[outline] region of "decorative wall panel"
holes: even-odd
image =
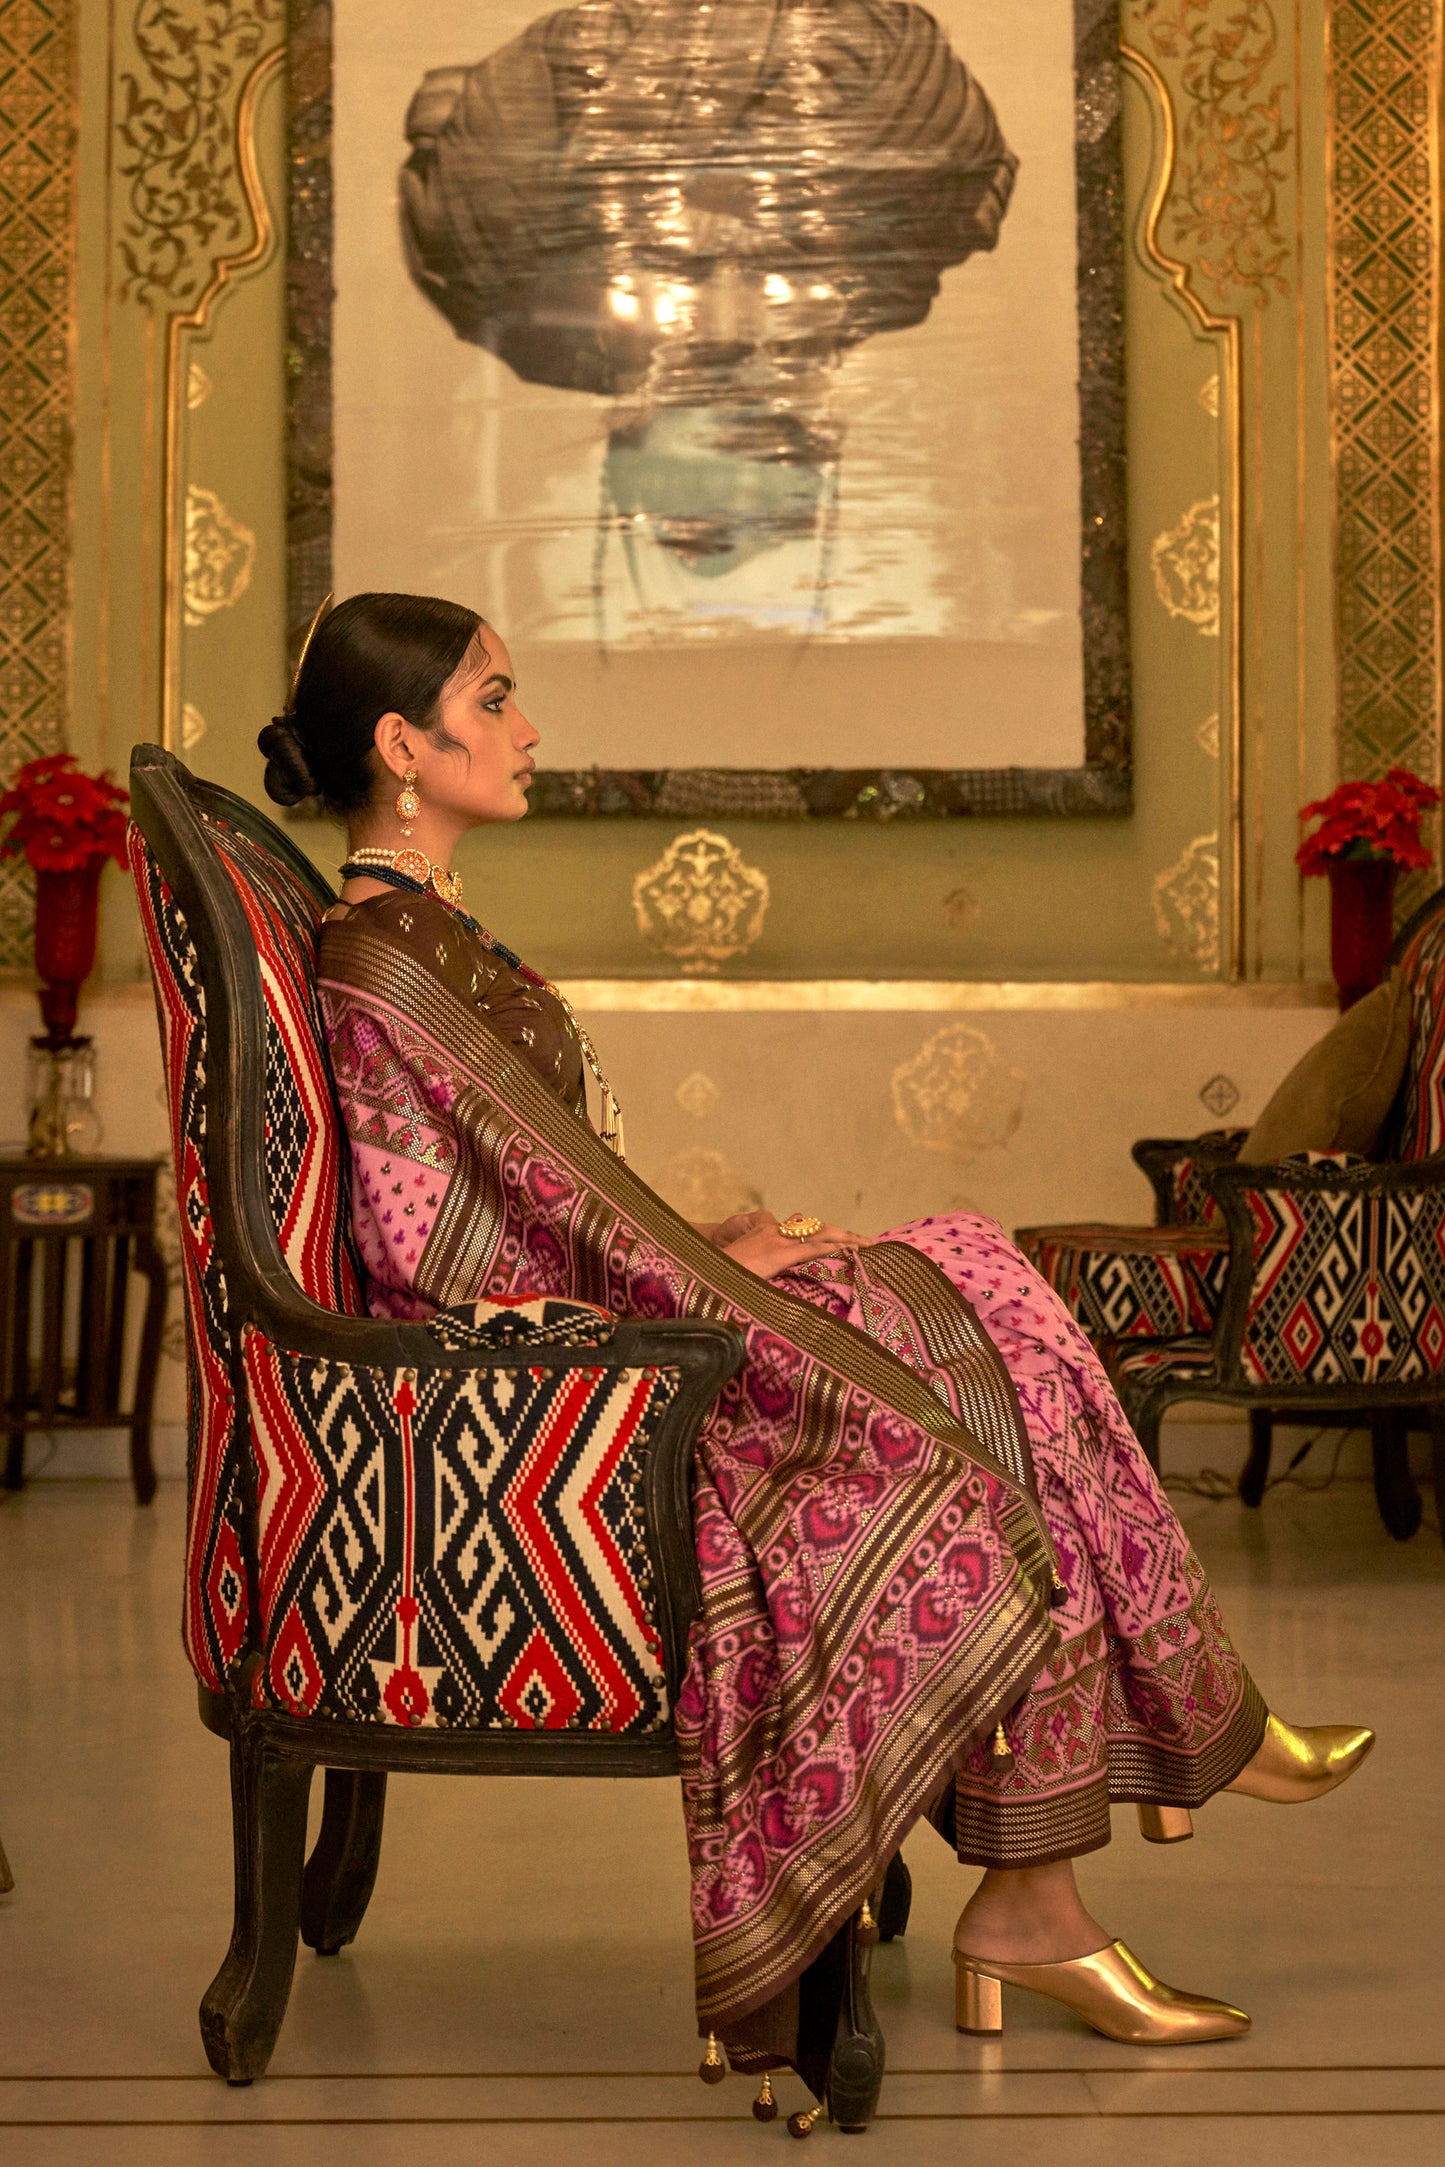
[[[1329,129],[1332,172],[1330,361],[1335,479],[1335,551],[1340,763],[1345,775],[1375,774],[1398,762],[1438,780],[1442,692],[1440,342],[1442,224],[1440,154],[1442,16],[1438,0],[1330,0]]]
[[[0,781],[26,759],[57,748],[66,736],[69,691],[70,489],[73,426],[75,45],[73,0],[0,0]],[[0,860],[0,969],[29,966],[32,904],[29,877],[15,860]]]

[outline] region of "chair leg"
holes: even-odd
[[[1272,1454],[1272,1414],[1268,1408],[1252,1408],[1249,1415],[1250,1443],[1248,1455],[1238,1481],[1238,1496],[1247,1507],[1259,1508],[1267,1486]]]
[[[14,1887],[14,1878],[3,1845],[0,1843],[0,1894],[9,1893]]]
[[[1396,1410],[1372,1413],[1370,1423],[1375,1496],[1384,1526],[1396,1541],[1407,1541],[1416,1534],[1422,1518],[1422,1501],[1409,1467],[1407,1427],[1403,1416]]]
[[[1429,1409],[1429,1421],[1433,1484],[1437,1516],[1442,1540],[1445,1541],[1445,1402],[1433,1402]]]
[[[879,1937],[882,1942],[891,1942],[904,1936],[910,1916],[912,1887],[910,1871],[900,1852],[891,1859],[885,1874],[877,1910]]]
[[[1165,1410],[1163,1401],[1150,1395],[1141,1400],[1137,1407],[1124,1409],[1149,1465],[1157,1475],[1161,1472],[1160,1457],[1160,1435],[1163,1415]]]
[[[285,1761],[268,1751],[258,1726],[247,1722],[231,1744],[231,1769],[235,1904],[233,1932],[227,1956],[200,2004],[201,2034],[210,2065],[231,2084],[246,2084],[265,2072],[287,2008],[296,1956],[311,1765]]]
[[[386,1773],[326,1770],[322,1824],[303,1875],[300,1920],[302,1942],[322,1955],[334,1955],[356,1936],[373,1891],[380,1858],[386,1787]]]

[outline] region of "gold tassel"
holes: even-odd
[[[769,2122],[777,2118],[778,2110],[771,2084],[771,2073],[766,2070],[763,2074],[759,2093],[752,2106],[752,2112],[755,2119],[760,2122]]]
[[[821,2105],[807,2112],[797,2112],[789,2117],[786,2125],[790,2136],[800,2140],[811,2135],[814,2124],[824,2114],[825,2108]]]
[[[710,2085],[715,2085],[724,2081],[727,2073],[726,2065],[715,2034],[709,2032],[705,2054],[699,2068],[699,2075],[703,2082]]]
[[[991,1746],[991,1755],[994,1773],[1000,1775],[1006,1774],[1012,1771],[1015,1765],[1015,1761],[1004,1725],[1001,1721],[996,1727]]]

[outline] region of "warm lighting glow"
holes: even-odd
[[[639,303],[636,296],[618,284],[613,286],[609,293],[609,304],[614,315],[622,319],[631,320],[636,319],[639,313]]]
[[[774,273],[767,276],[764,281],[764,293],[769,300],[776,302],[786,302],[792,299],[793,291],[790,281],[778,274]]]

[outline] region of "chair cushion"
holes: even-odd
[[[456,1305],[435,1313],[427,1320],[426,1329],[449,1351],[550,1345],[572,1347],[601,1346],[611,1339],[617,1321],[610,1313],[586,1303],[548,1298],[517,1298]]]
[[[1129,1228],[1104,1225],[1061,1225],[1017,1230],[1014,1239],[1084,1329],[1096,1340],[1166,1339],[1213,1330],[1228,1262],[1228,1239],[1221,1226]]]
[[[1427,1157],[1445,1148],[1445,911],[1426,922],[1407,949],[1400,963],[1400,975],[1409,990],[1412,1014],[1409,1056],[1393,1127],[1392,1156],[1405,1161]]]
[[[1212,1340],[1202,1337],[1191,1337],[1171,1342],[1119,1349],[1108,1362],[1109,1375],[1128,1413],[1131,1399],[1146,1390],[1160,1385],[1203,1383],[1213,1376],[1214,1362]]]
[[[1277,1088],[1240,1149],[1239,1163],[1269,1164],[1306,1151],[1327,1152],[1345,1151],[1368,1158],[1373,1152],[1405,1072],[1410,1054],[1412,1007],[1408,984],[1402,974],[1394,971],[1386,981],[1357,1003],[1299,1060]]]

